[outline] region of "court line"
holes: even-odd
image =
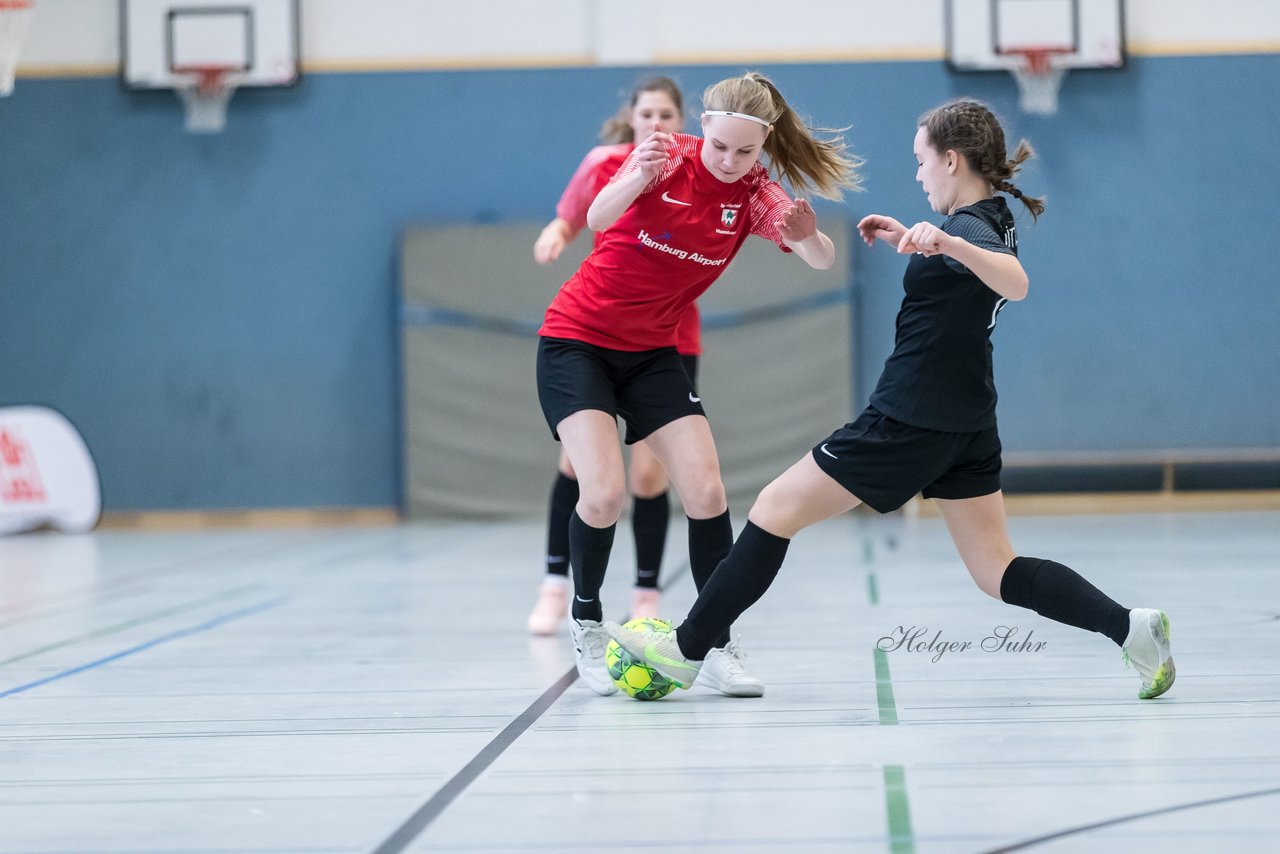
[[[894,854],[915,854],[914,837],[910,817],[909,803],[907,794],[904,767],[900,765],[886,765],[883,769],[886,808],[890,838],[890,851]]]
[[[1253,798],[1280,795],[1280,787],[1210,799],[1142,812],[1064,830],[987,851],[983,854],[999,854],[1021,850],[1062,838],[1120,824],[1160,815]]]
[[[373,854],[395,854],[402,851],[508,748],[522,734],[551,707],[579,676],[575,666],[564,674],[531,705],[505,728],[391,835],[374,850]]]
[[[261,584],[243,586],[221,594],[181,604],[147,614],[92,632],[55,642],[0,661],[1,667],[85,641],[106,636],[162,618],[241,596],[250,591],[261,589]]]
[[[473,782],[509,747],[558,700],[579,676],[575,665],[565,673],[532,704],[506,727],[424,803],[384,841],[373,850],[371,854],[400,854]],[[688,561],[683,561],[659,588],[664,592],[689,569]]]
[[[883,650],[874,648],[874,659],[876,679],[877,703],[879,715],[879,724],[884,725],[896,725],[898,721],[887,656]]]
[[[889,832],[889,846],[891,854],[915,854],[914,835],[910,819],[909,797],[906,789],[904,765],[888,765],[883,768],[886,815]],[[878,712],[880,725],[896,725],[898,721],[887,655],[877,646],[873,651],[875,668]],[[873,607],[879,604],[878,580],[875,571],[870,571],[867,576],[869,604]],[[874,549],[870,538],[864,536],[864,560],[869,564],[874,561]]]
[[[285,595],[217,616],[203,623],[175,631],[113,654],[7,690],[0,692],[0,700],[83,672],[89,671],[156,646],[216,628],[222,625],[278,606],[289,600]]]

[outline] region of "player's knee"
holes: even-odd
[[[617,522],[624,506],[625,492],[621,483],[608,486],[600,486],[590,489],[581,489],[577,509],[579,517],[588,525],[599,528],[606,527]]]
[[[665,472],[656,459],[648,458],[640,461],[634,462],[629,473],[629,490],[633,496],[643,498],[649,498],[656,497],[667,489],[667,480]]]
[[[685,487],[685,494],[681,495],[686,514],[693,518],[709,518],[723,513],[727,506],[723,483],[717,473],[699,479]]]
[[[749,519],[758,527],[777,536],[791,538],[796,533],[792,510],[798,504],[793,500],[788,500],[788,490],[778,479],[766,486],[758,496],[749,513]]]

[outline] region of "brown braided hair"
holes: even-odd
[[[1034,156],[1034,151],[1026,139],[1020,140],[1012,159],[1007,156],[1004,132],[997,118],[986,104],[972,99],[960,98],[945,103],[921,116],[917,125],[926,128],[930,144],[940,153],[953,150],[963,156],[971,169],[984,177],[995,190],[1009,194],[1023,203],[1035,220],[1045,210],[1044,200],[1026,195],[1011,181],[1023,162]]]
[[[771,80],[756,72],[749,72],[743,76],[724,80],[706,89],[703,96],[705,110],[736,112],[754,116],[770,123],[774,127],[762,146],[772,169],[798,192],[812,191],[825,198],[840,200],[843,189],[860,190],[860,178],[857,171],[863,160],[848,150],[837,130],[809,127],[788,104]],[[837,133],[833,138],[817,139],[814,132]]]

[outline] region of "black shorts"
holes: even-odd
[[[635,352],[614,350],[572,340],[541,337],[539,343],[537,362],[537,382],[539,398],[545,417],[554,437],[558,440],[557,426],[568,416],[583,410],[599,410],[627,421],[625,440],[628,445],[642,440],[662,426],[689,415],[706,415],[681,357],[674,347]]]
[[[690,354],[681,354],[680,359],[696,393],[697,386],[699,365],[699,356]]]
[[[855,421],[840,428],[812,450],[813,457],[821,469],[857,498],[881,514],[896,510],[919,492],[928,498],[961,499],[983,496],[1000,491],[1001,445],[996,426],[975,432],[943,432],[912,426],[891,419],[869,406]]]

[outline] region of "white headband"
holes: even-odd
[[[766,127],[770,127],[771,123],[758,117],[748,114],[730,111],[712,110],[706,110],[703,115],[716,116],[725,116],[753,121]]]

